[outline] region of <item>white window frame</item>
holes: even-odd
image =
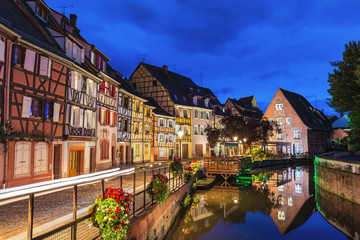
[[[159,157],[162,158],[163,158],[165,154],[165,150],[163,149],[159,149]]]
[[[301,139],[301,131],[299,130],[294,130],[294,139]]]
[[[278,125],[282,125],[283,120],[281,119],[283,118],[277,118],[277,123]]]
[[[286,124],[291,124],[291,117],[286,117]]]
[[[278,110],[283,110],[284,108],[282,103],[278,103],[280,104],[275,104],[275,109]]]
[[[277,139],[279,140],[283,139],[283,134],[281,133],[277,133]]]

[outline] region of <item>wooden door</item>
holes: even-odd
[[[95,147],[91,147],[90,150],[90,172],[95,172],[96,166],[96,158]]]
[[[182,158],[187,159],[188,157],[188,144],[182,144]]]
[[[61,172],[61,146],[59,145],[55,145],[54,148],[54,167],[53,169],[54,179],[58,179],[62,177]]]
[[[79,174],[80,172],[80,163],[81,151],[70,151],[69,155],[69,159],[68,168],[69,169],[68,174],[69,177],[75,176]]]
[[[117,163],[116,165],[116,158],[115,153],[116,155],[115,147],[113,146],[111,147],[112,161],[112,166],[115,167],[116,167]]]
[[[203,145],[201,144],[195,144],[195,154],[197,158],[199,158],[203,156]]]
[[[125,164],[126,163],[124,157],[124,146],[120,146],[120,154],[119,152],[120,156],[119,155],[120,158],[120,164]]]

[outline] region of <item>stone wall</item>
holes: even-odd
[[[360,166],[360,162],[349,162],[341,161],[333,159],[328,159],[317,157],[315,160],[315,181],[317,185],[324,190],[334,194],[348,200],[352,202],[360,205]]]
[[[186,196],[190,190],[193,184],[186,184],[169,196],[169,197],[165,204],[161,207],[157,205],[151,206],[142,213],[131,220],[131,224],[128,230],[127,239],[134,239],[138,240],[149,239],[149,240],[156,239],[163,239],[170,228],[176,217],[181,209],[180,203]]]

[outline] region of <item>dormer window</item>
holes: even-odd
[[[208,108],[209,102],[209,100],[207,99],[205,99],[204,103],[206,108],[207,106]]]
[[[68,38],[65,41],[65,51],[66,55],[74,60],[79,63],[83,63],[84,61],[84,49]]]
[[[39,4],[36,4],[35,13],[39,18],[46,22],[48,21],[48,13],[45,7]]]
[[[97,67],[99,69],[103,71],[105,71],[106,67],[106,63],[103,56],[101,55],[97,52],[91,52],[91,63]]]

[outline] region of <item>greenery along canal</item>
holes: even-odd
[[[326,221],[317,210],[315,195],[316,190],[313,179],[315,167],[311,166],[304,166],[280,168],[270,171],[258,172],[253,175],[253,180],[246,186],[246,179],[239,181],[242,185],[233,183],[231,187],[220,187],[221,181],[209,190],[196,190],[195,195],[195,201],[191,207],[177,219],[168,233],[166,239],[263,239],[333,239],[340,240],[349,238]],[[349,236],[350,240],[355,237]]]

